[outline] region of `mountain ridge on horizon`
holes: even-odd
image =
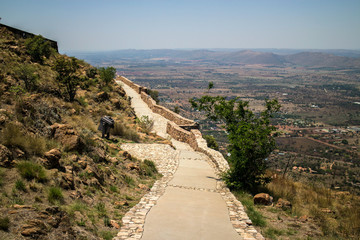
[[[282,49],[282,54],[266,51],[255,51],[251,49],[245,49],[238,51],[218,51],[207,49],[186,50],[166,49],[142,50],[128,49],[126,50],[120,50],[101,52],[69,52],[75,56],[91,62],[91,63],[104,61],[108,62],[120,60],[141,61],[201,61],[225,64],[256,64],[265,65],[286,66],[290,65],[305,67],[321,67],[344,68],[360,68],[360,51],[354,50],[337,50],[319,51],[311,50],[307,51],[287,50]],[[285,54],[285,51],[292,51],[291,53]]]

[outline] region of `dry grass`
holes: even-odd
[[[116,121],[113,129],[111,129],[111,134],[125,138],[131,140],[135,142],[139,142],[140,141],[140,137],[138,133],[137,132],[126,125],[121,121]]]
[[[0,142],[4,145],[8,147],[17,147],[21,149],[30,155],[35,155],[42,156],[46,149],[46,140],[44,137],[38,136],[34,134],[26,133],[22,132],[21,127],[20,125],[10,123],[5,126],[1,133]]]
[[[360,201],[359,197],[345,192],[336,192],[315,184],[307,184],[299,182],[294,182],[285,178],[279,177],[274,179],[271,183],[267,185],[267,188],[275,199],[282,198],[286,199],[292,203],[292,214],[298,216],[306,215],[313,218],[321,228],[324,234],[329,237],[342,238],[359,239],[360,235]]]

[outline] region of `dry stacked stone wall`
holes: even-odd
[[[196,124],[194,121],[187,119],[164,107],[156,104],[155,100],[152,99],[147,93],[147,89],[139,85],[134,83],[130,80],[122,76],[118,76],[118,80],[120,80],[129,86],[141,95],[142,100],[147,104],[152,111],[164,117],[169,120],[167,127],[167,133],[176,140],[187,143],[195,150],[203,153],[209,157],[212,161],[216,167],[218,173],[223,172],[229,169],[228,162],[224,158],[220,152],[214,150],[207,147],[206,139],[203,139],[201,132],[197,129],[193,129],[188,131],[179,126],[195,126]]]

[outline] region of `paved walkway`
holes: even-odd
[[[138,239],[151,240],[204,239],[208,240],[244,239],[263,239],[251,225],[240,203],[235,204],[232,194],[224,190],[224,186],[218,179],[208,157],[201,153],[194,151],[189,145],[172,139],[172,143],[176,150],[167,145],[159,144],[123,144],[121,147],[139,159],[148,159],[154,161],[163,178],[155,183],[149,194],[145,195],[140,202],[123,217],[123,226],[116,239]],[[128,96],[132,96],[132,106],[138,116],[146,115],[154,120],[154,129],[159,136],[170,138],[166,131],[167,120],[161,116],[152,112],[136,92],[125,84],[122,85]]]

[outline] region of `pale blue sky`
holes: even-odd
[[[92,51],[103,50],[132,49],[187,48],[259,48],[336,49],[360,49],[360,0],[218,0],[66,0],[0,0],[0,11],[1,23],[23,29],[58,41],[61,52],[80,50]]]

